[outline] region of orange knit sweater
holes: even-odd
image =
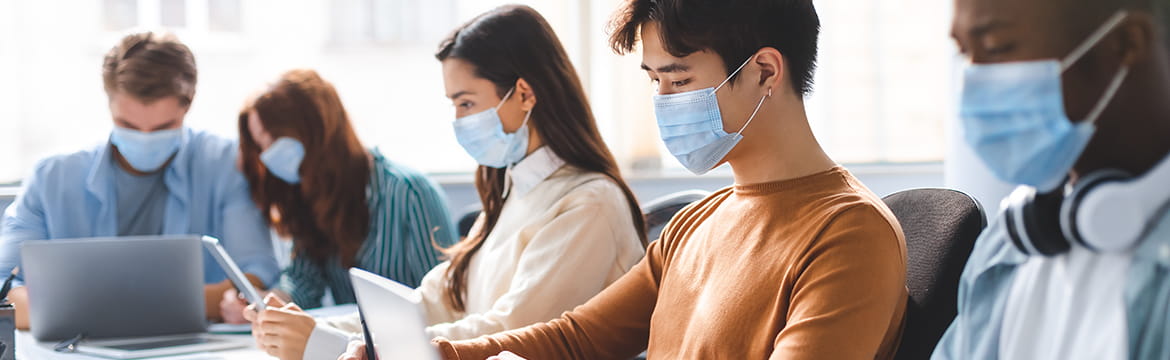
[[[901,333],[907,296],[905,285],[906,260],[904,239],[899,225],[883,202],[841,167],[793,180],[726,188],[685,209],[672,220],[659,240],[651,244],[645,258],[622,278],[587,303],[549,322],[466,341],[435,340],[445,359],[480,360],[507,349],[531,360],[572,359],[628,359],[648,348],[649,359],[892,359]]]

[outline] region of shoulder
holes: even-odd
[[[34,165],[33,178],[39,181],[73,181],[84,182],[92,168],[97,162],[104,149],[108,144],[103,143],[84,150],[50,156],[40,160]]]
[[[391,193],[405,191],[418,192],[433,191],[439,188],[438,184],[422,172],[411,167],[391,161],[382,155],[377,149],[370,151],[372,158],[372,166],[370,170],[370,179],[371,188],[385,193]]]
[[[238,144],[236,140],[223,137],[201,130],[188,129],[187,151],[195,162],[206,164],[221,164],[234,165],[236,160],[236,155],[238,151]]]
[[[618,211],[628,217],[629,209],[628,203],[624,192],[615,180],[604,174],[579,170],[570,166],[566,166],[557,172],[548,181],[554,182],[556,186],[562,188],[562,195],[556,202],[563,208],[589,207],[607,211]]]

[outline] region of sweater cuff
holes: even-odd
[[[303,360],[328,359],[335,359],[345,352],[349,343],[352,339],[350,335],[340,330],[327,326],[318,325],[314,327],[306,343]]]
[[[447,360],[460,360],[459,356],[454,347],[448,339],[441,337],[437,337],[432,340],[432,344],[436,346],[438,349],[442,359]]]

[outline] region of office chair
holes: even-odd
[[[479,205],[471,205],[466,208],[461,216],[457,220],[456,224],[459,232],[460,239],[467,237],[469,233],[482,211]]]
[[[645,221],[647,230],[647,240],[652,242],[659,238],[664,227],[675,214],[683,208],[692,203],[702,199],[710,195],[710,192],[699,190],[687,190],[666,195],[653,200],[642,206],[642,211],[645,217]]]
[[[959,191],[944,189],[912,189],[892,194],[883,199],[900,223],[904,231],[908,254],[907,273],[907,286],[909,293],[904,331],[896,357],[897,360],[928,359],[945,331],[957,314],[957,292],[961,274],[977,238],[987,223],[982,207],[976,199]]]

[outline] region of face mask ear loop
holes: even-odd
[[[746,128],[754,119],[758,113],[762,106],[762,105],[766,99],[772,96],[772,88],[769,88],[767,94],[763,97],[761,99],[745,124],[741,128],[737,133],[741,135]]]
[[[1119,10],[1104,23],[1079,46],[1064,59],[1061,62],[1061,70],[1065,71],[1078,61],[1102,40],[1106,36],[1118,26],[1128,16],[1128,12],[1124,10]]]
[[[499,104],[496,107],[496,109],[500,109],[498,108],[503,105],[514,91],[516,88],[514,87],[509,90],[501,100]]]
[[[711,92],[713,93],[719,90],[726,84],[754,58],[754,55],[750,57],[734,71],[721,83]]]
[[[512,187],[512,183],[511,179],[512,175],[512,170],[515,164],[509,164],[506,168],[505,174],[505,178],[504,191],[502,197],[503,199],[507,199],[508,196]],[[528,123],[533,111],[530,109],[527,113],[524,119],[520,128],[516,131],[519,132],[519,129],[524,128]],[[515,141],[516,136],[513,136],[513,139],[510,141]]]
[[[1087,116],[1084,121],[1090,124],[1094,124],[1109,104],[1119,90],[1124,81],[1128,75],[1129,69],[1127,66],[1123,66],[1111,82],[1102,97],[1097,103]]]

